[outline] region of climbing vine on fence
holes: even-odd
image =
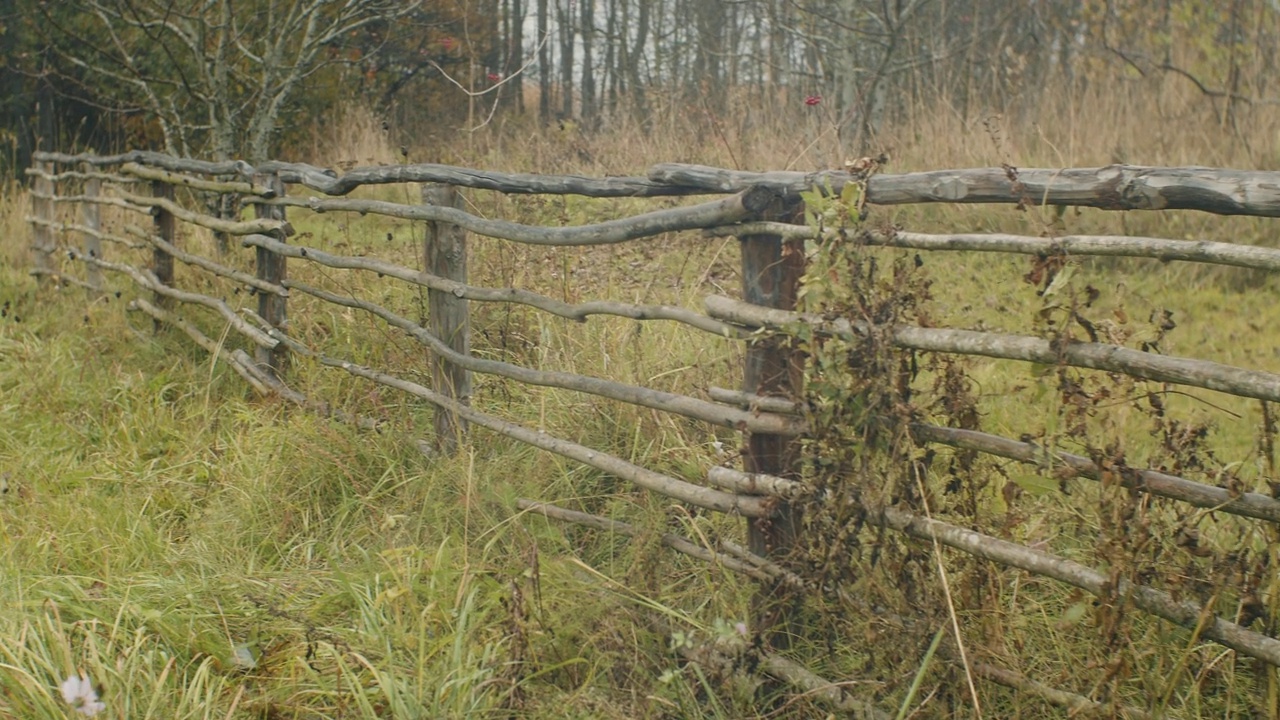
[[[797,562],[823,591],[813,603],[817,623],[833,630],[828,635],[850,637],[849,618],[875,616],[862,630],[869,641],[884,628],[877,623],[889,619],[899,640],[878,646],[868,656],[866,669],[883,678],[906,677],[945,620],[946,601],[939,593],[936,561],[924,546],[883,529],[876,519],[880,510],[892,506],[925,516],[942,508],[965,515],[975,522],[986,479],[976,471],[976,454],[965,450],[943,455],[914,441],[911,425],[924,421],[969,429],[978,427],[977,403],[962,360],[944,355],[925,355],[895,347],[891,336],[896,325],[930,325],[931,282],[921,255],[876,253],[861,240],[862,226],[869,222],[861,201],[863,185],[849,182],[838,195],[823,187],[805,194],[808,224],[824,232],[807,246],[807,268],[796,308],[831,323],[848,321],[856,331],[847,337],[825,332],[808,322],[787,329],[806,359],[804,399],[811,432],[802,440],[803,477],[814,493],[803,509],[803,537]]]

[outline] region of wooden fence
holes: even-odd
[[[927,353],[968,355],[1095,370],[1257,399],[1265,404],[1280,401],[1280,375],[1199,359],[1175,357],[1102,343],[908,325],[874,328],[860,320],[798,313],[795,306],[805,268],[805,241],[829,241],[844,231],[804,225],[801,195],[821,187],[838,196],[847,183],[857,183],[871,205],[942,202],[1074,206],[1119,210],[1187,209],[1229,215],[1280,217],[1280,174],[1196,168],[1111,167],[1058,170],[992,168],[903,174],[743,172],[688,165],[655,165],[646,177],[597,178],[503,173],[427,164],[355,169],[344,174],[297,163],[213,163],[136,152],[115,156],[36,154],[31,218],[34,272],[47,282],[104,292],[107,274],[126,278],[139,288],[128,307],[181,330],[243,377],[257,391],[367,426],[373,422],[324,404],[287,384],[292,354],[425,400],[436,407],[436,445],[449,453],[472,424],[570,459],[687,504],[749,519],[748,548],[663,534],[666,546],[761,580],[761,632],[775,622],[773,598],[813,589],[813,580],[784,563],[799,538],[799,507],[820,502],[798,464],[798,443],[811,427],[802,388],[805,359],[784,337],[804,325],[818,335],[849,339],[881,331],[893,347]],[[709,343],[748,343],[741,388],[710,388],[702,398],[567,372],[540,370],[471,354],[468,307],[474,303],[516,303],[578,322],[595,315],[681,323],[704,332]],[[524,289],[472,286],[467,277],[468,233],[536,245],[571,246],[622,243],[690,229],[741,240],[741,297],[708,296],[703,313],[683,307],[603,301],[571,303]],[[571,390],[744,432],[742,468],[710,467],[702,477],[675,477],[471,407],[471,373],[491,374],[522,383]],[[1126,579],[1036,548],[892,504],[863,507],[870,525],[1064,583],[1102,598],[1122,597],[1133,606],[1269,666],[1280,667],[1275,582],[1260,588],[1271,611],[1262,631],[1202,603]],[[1096,480],[1220,513],[1260,520],[1271,533],[1280,521],[1280,502],[1273,493],[1210,484],[1153,469],[1109,466],[1103,458],[1081,456],[975,430],[912,422],[912,441],[1024,463],[1048,475]],[[1034,237],[1003,234],[928,234],[884,228],[855,230],[860,244],[906,249],[1014,253],[1043,257],[1120,256],[1280,270],[1280,250],[1247,245],[1140,237],[1082,236]],[[430,350],[431,386],[315,351],[290,334],[288,301],[296,292],[367,313],[408,334]],[[720,195],[715,199],[584,226],[542,227],[483,217],[466,210],[458,190],[622,198]],[[369,256],[346,255],[300,243],[286,213],[304,212],[380,216],[425,222],[424,271]],[[290,279],[285,267],[293,262],[368,273],[427,289],[429,309],[426,327],[367,299],[340,294]],[[256,293],[257,312],[234,309],[220,298],[174,285],[174,261]],[[969,662],[971,673],[1072,708],[1095,708],[1098,704],[1001,667]],[[779,657],[767,655],[764,669],[860,715],[882,716]],[[534,500],[520,500],[521,509],[632,536],[638,527]],[[342,197],[359,187],[422,182],[421,204]],[[210,258],[183,249],[178,224],[210,230],[228,254]],[[184,317],[189,310],[212,313],[244,342],[217,342]],[[152,219],[112,233],[101,221],[103,207]],[[230,237],[256,252],[253,272],[235,267]],[[250,205],[252,220],[224,209]],[[150,253],[149,267],[135,261],[138,250]],[[302,197],[287,190],[300,187],[318,195]]]

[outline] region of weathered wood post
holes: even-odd
[[[152,206],[153,226],[154,233],[166,242],[175,245],[177,244],[176,231],[176,219],[172,213],[162,206]],[[162,285],[173,286],[174,280],[174,257],[158,246],[153,249],[153,261],[151,271]],[[160,181],[152,181],[152,193],[154,197],[172,201],[176,197],[173,186]],[[154,304],[164,310],[172,310],[175,304],[171,298],[156,292],[154,296]],[[162,329],[164,323],[157,318],[154,322],[154,328],[157,333]]]
[[[85,232],[83,232],[83,253],[92,259],[102,259],[102,248],[99,234],[101,230],[101,206],[95,202],[83,202],[81,206],[81,217]],[[100,267],[92,263],[86,263],[86,278],[90,288],[90,296],[99,296],[103,288],[103,275]],[[101,180],[97,178],[90,178],[85,181],[84,194],[87,198],[97,199],[101,193]],[[92,166],[84,164],[81,170],[88,172],[92,171]]]
[[[280,284],[286,279],[286,257],[259,246],[256,250],[256,277],[275,284]],[[277,330],[285,331],[287,324],[287,311],[286,298],[272,293],[258,292],[258,315]],[[278,376],[287,368],[288,360],[287,347],[282,343],[272,349],[256,347],[255,358],[259,366]],[[284,221],[286,217],[285,206],[254,203],[255,217]],[[273,190],[275,197],[285,197],[285,187],[277,173],[254,175],[254,184],[261,184]],[[287,242],[287,233],[282,230],[274,234],[279,242]]]
[[[217,198],[215,211],[218,218],[223,219],[234,219],[237,213],[238,201],[235,195],[228,193],[220,193]],[[223,258],[230,254],[231,249],[230,236],[228,232],[214,231],[215,246],[218,257]]]
[[[42,285],[53,280],[54,271],[52,257],[55,246],[52,224],[54,220],[54,204],[52,198],[56,189],[48,176],[54,172],[53,163],[45,161],[36,161],[35,166],[36,172],[32,195],[32,237],[31,248],[33,255],[34,273]]]
[[[427,223],[423,249],[425,269],[429,273],[461,283],[467,282],[466,232],[463,228],[449,223],[431,221]],[[429,330],[456,352],[468,354],[470,333],[468,301],[449,292],[428,289]],[[472,389],[471,372],[438,356],[432,356],[431,361],[433,384],[437,391],[463,404],[469,404]],[[437,449],[444,454],[453,454],[466,433],[466,421],[445,408],[437,407],[435,411],[435,434]],[[423,184],[421,195],[423,204],[445,207],[463,208],[463,197],[453,185]]]
[[[805,269],[803,241],[783,242],[779,235],[741,235],[743,300],[767,307],[791,310],[795,308],[798,288]],[[787,339],[765,338],[750,343],[746,353],[743,389],[747,393],[796,399],[803,386],[803,367],[801,355],[791,348]],[[748,531],[749,548],[754,553],[772,559],[783,559],[794,545],[799,531],[799,510],[783,502],[774,517],[750,519]],[[753,433],[748,437],[743,458],[745,471],[794,478],[799,452],[799,442],[786,436]],[[773,646],[783,648],[790,644],[785,627],[789,623],[788,608],[793,599],[789,591],[779,582],[760,589],[753,609],[755,629],[763,634]],[[790,222],[803,213],[803,206],[796,200],[778,199],[762,219]]]

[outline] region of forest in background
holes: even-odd
[[[1084,0],[1073,2],[978,0],[450,0],[432,2],[291,0],[192,3],[175,0],[93,0],[83,3],[0,0],[0,162],[10,177],[27,165],[32,149],[91,150],[157,149],[191,157],[304,160],[320,128],[341,121],[344,108],[359,107],[396,132],[396,143],[416,148],[538,123],[583,134],[652,134],[680,123],[712,142],[731,146],[744,133],[802,127],[831,160],[885,149],[890,130],[922,111],[947,112],[970,124],[998,114],[1009,124],[1045,123],[1065,99],[1146,93],[1158,109],[1168,93],[1203,116],[1216,144],[1241,149],[1244,162],[1272,163],[1254,147],[1276,143],[1258,136],[1258,116],[1272,116],[1279,102],[1280,4],[1273,0]],[[1148,162],[1109,147],[1115,161]],[[1168,118],[1152,116],[1132,121],[1164,124]]]

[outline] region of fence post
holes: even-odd
[[[83,252],[91,258],[102,259],[101,241],[98,234],[101,230],[101,206],[94,202],[86,202],[81,204],[82,223],[87,231],[83,233]],[[91,288],[90,295],[96,296],[101,294],[103,287],[103,275],[100,267],[92,263],[86,263],[86,279]],[[93,177],[85,181],[84,196],[97,199],[101,193],[101,180]],[[88,173],[93,168],[85,163],[81,168]]]
[[[234,195],[227,193],[220,193],[217,199],[215,211],[219,219],[234,219],[237,214],[237,201]],[[218,258],[225,258],[231,251],[230,234],[222,231],[213,231]]]
[[[32,237],[31,248],[34,255],[34,271],[41,285],[52,281],[54,269],[51,257],[55,247],[53,231],[51,224],[54,220],[54,204],[51,198],[55,191],[53,182],[46,177],[54,171],[53,163],[45,161],[37,161],[34,166],[40,174],[35,176],[32,197]]]
[[[160,206],[153,206],[151,210],[153,217],[153,227],[155,234],[168,243],[176,245],[176,220],[173,214]],[[169,253],[157,246],[153,250],[152,272],[162,285],[172,286],[174,282],[174,259]],[[160,181],[152,181],[152,193],[154,197],[172,200],[176,197],[173,186]],[[172,299],[157,292],[154,295],[154,303],[162,309],[172,310],[175,303]],[[157,318],[154,322],[154,331],[159,332],[165,324]]]
[[[805,265],[803,241],[783,242],[779,235],[741,235],[743,300],[767,307],[793,310]],[[803,387],[803,359],[784,338],[763,338],[750,343],[746,352],[743,389],[747,393],[796,399]],[[773,517],[750,519],[748,529],[748,544],[752,552],[771,559],[783,559],[794,546],[800,527],[799,510],[784,502]],[[795,477],[799,455],[799,442],[786,436],[752,433],[747,439],[743,460],[746,472]],[[793,600],[781,582],[762,586],[755,600],[753,610],[754,627],[776,648],[789,646],[787,627],[790,621],[788,607]],[[798,201],[779,200],[763,217],[768,220],[794,222],[804,209]]]
[[[256,250],[256,276],[260,279],[280,285],[286,279],[286,257],[259,246]],[[258,315],[275,329],[286,331],[287,313],[286,298],[270,293],[258,292]],[[255,358],[259,366],[278,377],[288,366],[287,347],[282,343],[272,349],[256,347]],[[254,203],[255,217],[284,221],[286,217],[285,206]],[[254,175],[254,184],[262,184],[274,190],[276,198],[285,196],[284,184],[277,173]],[[275,239],[281,242],[287,242],[287,234],[282,231],[275,234]]]
[[[462,283],[467,281],[466,231],[459,226],[441,222],[427,222],[424,242],[424,264],[428,273]],[[429,330],[456,352],[469,354],[470,327],[468,301],[448,292],[428,289]],[[433,385],[437,391],[464,404],[469,404],[472,388],[470,371],[433,355],[431,362]],[[445,408],[437,407],[435,411],[435,435],[437,448],[444,454],[453,454],[466,433],[466,422]],[[421,195],[423,204],[459,208],[463,207],[463,198],[454,185],[423,184]]]

